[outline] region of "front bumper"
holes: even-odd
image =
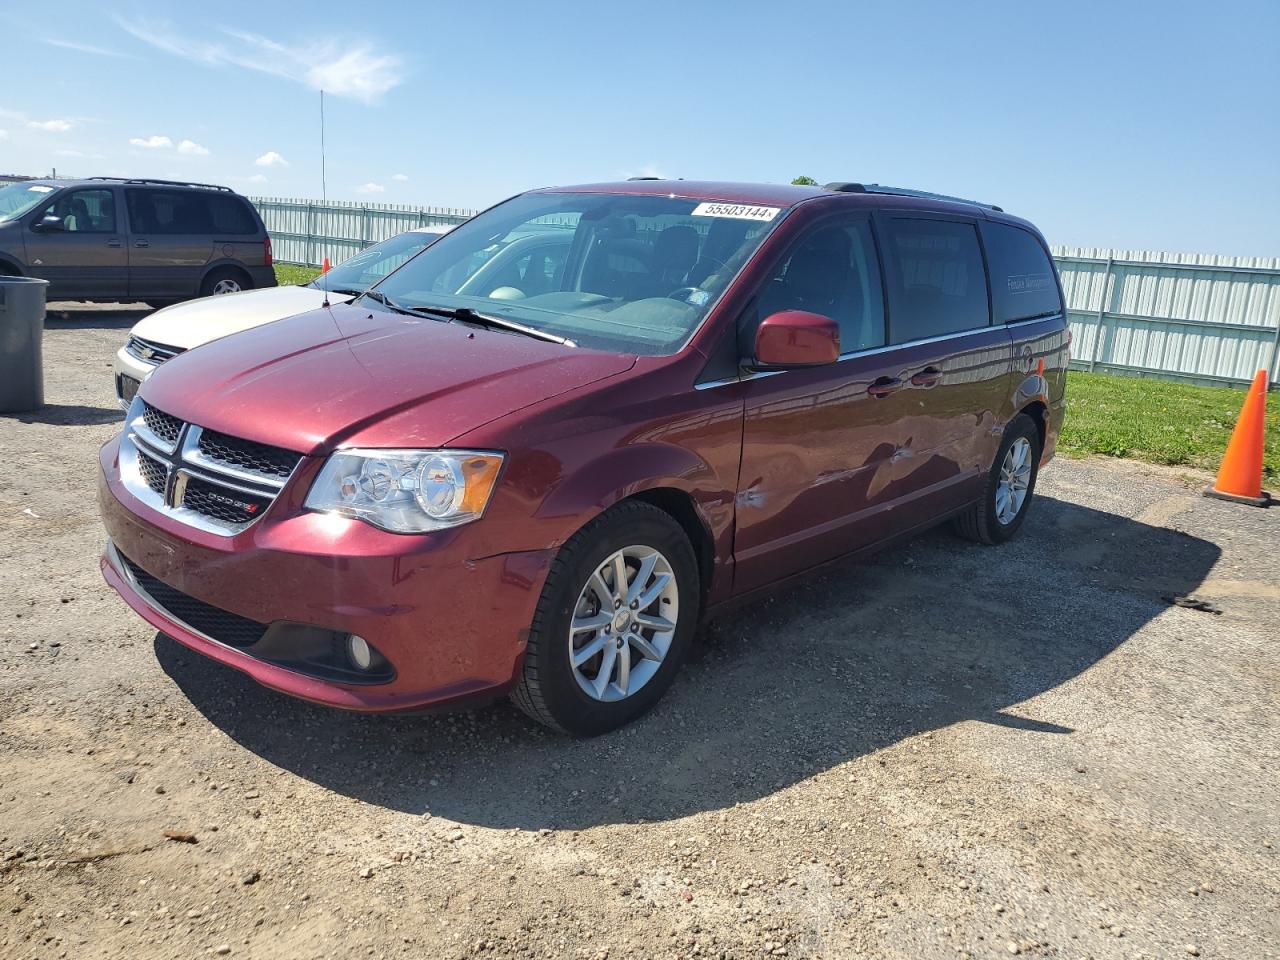
[[[145,362],[128,352],[123,345],[116,353],[114,368],[114,380],[117,399],[122,409],[128,410],[132,398],[123,393],[121,376],[129,377],[141,384],[155,369],[157,365]]]
[[[395,711],[435,705],[508,688],[516,679],[533,614],[554,550],[520,552],[479,559],[467,557],[465,527],[438,534],[407,536],[385,533],[359,521],[302,511],[301,500],[318,463],[305,464],[260,520],[232,537],[197,530],[149,508],[122,486],[118,466],[118,439],[102,447],[99,500],[109,542],[101,562],[104,578],[140,616],[163,633],[194,650],[245,673],[269,688],[325,705],[363,711]],[[347,683],[316,677],[303,664],[294,669],[256,656],[255,645],[235,645],[193,626],[146,591],[122,560],[122,555],[151,577],[194,600],[260,624],[301,624],[363,637],[391,663],[395,677],[383,683]]]

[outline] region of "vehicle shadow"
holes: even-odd
[[[46,305],[46,325],[53,325],[60,329],[129,329],[153,310],[146,304],[86,304],[66,302],[54,302]]]
[[[1218,546],[1188,535],[1042,495],[1017,539],[997,549],[970,545],[940,529],[861,564],[843,563],[710,623],[678,683],[652,713],[624,730],[593,740],[572,740],[543,731],[506,704],[456,714],[407,717],[362,716],[319,708],[278,695],[158,634],[154,650],[162,667],[207,718],[237,742],[283,769],[350,797],[399,811],[432,813],[476,825],[506,828],[571,828],[671,819],[751,801],[912,735],[973,719],[1050,736],[1071,735],[1072,729],[1019,716],[1018,705],[1081,675],[1168,607],[1162,597],[1192,593],[1221,555]]]
[[[104,407],[75,404],[46,404],[35,410],[16,413],[0,414],[0,417],[16,420],[23,423],[36,423],[62,426],[71,425],[98,425],[119,422],[124,418],[124,411],[119,408]]]

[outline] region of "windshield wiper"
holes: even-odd
[[[346,287],[325,288],[321,286],[319,289],[325,290],[330,293],[355,297],[359,297],[367,291],[356,288]]]
[[[370,298],[384,305],[394,311],[405,315],[416,316],[422,315],[417,311],[403,306],[387,295],[372,289],[364,290],[362,295]]]
[[[570,347],[577,347],[577,343],[570,339],[533,327],[528,326],[505,318],[478,312],[468,307],[419,306],[411,308],[403,308],[415,313],[423,313],[446,317],[452,321],[474,324],[485,327],[502,329]]]

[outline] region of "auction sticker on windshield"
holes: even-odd
[[[692,212],[692,216],[706,216],[744,219],[756,221],[771,221],[780,212],[780,208],[760,206],[723,203],[705,202],[697,205]]]

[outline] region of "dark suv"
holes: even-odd
[[[38,277],[49,281],[49,300],[110,301],[144,301],[155,307],[190,298],[276,285],[269,237],[260,217],[249,202],[226,187],[170,181],[95,177],[85,180],[26,181],[0,187],[0,274]]]

